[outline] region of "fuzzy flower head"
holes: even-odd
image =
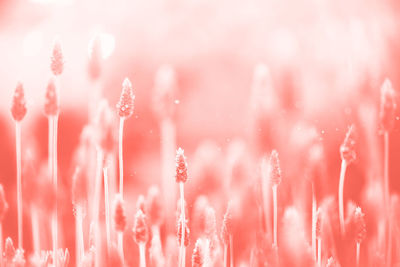
[[[51,70],[55,76],[62,74],[64,67],[64,58],[62,50],[62,47],[59,39],[56,39],[53,46],[51,58],[51,65],[50,63]]]
[[[147,243],[149,236],[147,221],[145,214],[143,213],[141,209],[140,209],[136,212],[133,229],[134,239],[137,244],[142,244]]]
[[[11,112],[14,120],[18,122],[22,120],[25,116],[27,111],[25,98],[24,93],[24,89],[22,83],[19,82],[16,87],[15,90],[12,103]]]
[[[125,230],[126,226],[126,218],[124,204],[123,200],[121,195],[117,194],[119,195],[116,195],[114,203],[114,225],[117,232],[122,232]]]
[[[340,152],[342,160],[346,161],[347,165],[355,161],[356,160],[356,156],[355,145],[356,144],[355,137],[355,129],[354,125],[351,125],[348,130],[345,137],[343,144],[340,147]]]
[[[0,183],[0,222],[2,222],[5,214],[7,212],[8,208],[8,204],[5,198],[5,195],[4,190],[2,185]]]
[[[184,151],[182,148],[178,148],[177,152],[176,153],[176,176],[175,174],[176,182],[179,183],[181,182],[184,183],[186,182],[188,178],[187,169],[187,165],[186,158],[184,155]]]
[[[188,247],[190,243],[189,234],[190,236],[190,231],[188,227],[188,222],[189,221],[185,220],[184,228],[185,232],[184,237],[184,246],[187,247]],[[179,246],[181,245],[182,235],[182,217],[179,217],[179,219],[177,223],[177,238]]]
[[[205,263],[204,258],[204,249],[202,239],[198,239],[195,244],[195,245],[192,256],[192,266],[195,267],[202,267],[204,264]]]
[[[133,93],[132,85],[129,79],[125,78],[122,85],[123,86],[121,95],[119,101],[116,106],[116,107],[118,111],[118,115],[122,118],[128,118],[133,114],[134,108],[134,104],[135,96]]]
[[[268,171],[270,182],[272,185],[276,186],[280,184],[281,182],[281,171],[279,159],[277,150],[273,150],[271,153],[270,158]]]
[[[354,214],[355,232],[355,239],[357,243],[361,244],[362,242],[366,237],[366,230],[365,215],[362,211],[360,207],[357,207],[355,210]]]
[[[388,78],[387,77],[381,87],[381,101],[380,112],[379,117],[380,115],[380,126],[382,131],[387,132],[391,131],[393,128],[395,120],[396,101],[395,100],[395,92],[393,88],[392,84]]]
[[[57,116],[59,112],[60,107],[59,102],[59,96],[57,87],[53,78],[51,78],[47,86],[45,97],[44,111],[45,115],[49,117],[52,116]]]

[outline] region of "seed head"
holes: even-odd
[[[16,253],[15,248],[14,248],[12,239],[9,236],[5,241],[5,249],[4,254],[7,261],[10,262],[13,260]]]
[[[201,239],[197,239],[197,241],[196,241],[192,256],[192,267],[203,267],[204,263],[204,252],[203,243]]]
[[[0,183],[0,222],[2,222],[5,214],[7,212],[8,208],[8,204],[5,198],[5,193],[2,185]]]
[[[129,79],[125,78],[123,82],[123,86],[121,95],[119,101],[116,106],[118,110],[118,115],[122,118],[127,118],[129,117],[133,114],[134,106],[135,95],[133,93],[132,85]]]
[[[154,225],[160,225],[162,221],[163,215],[162,216],[163,207],[162,209],[161,199],[158,187],[154,186],[153,186],[149,188],[147,196],[147,207],[149,219],[151,224]]]
[[[126,227],[126,218],[124,204],[122,197],[120,194],[117,194],[115,198],[114,205],[114,222],[115,228],[117,232],[124,232],[124,231]]]
[[[354,213],[355,232],[355,239],[357,243],[361,244],[362,242],[366,237],[366,230],[365,215],[362,211],[360,207],[357,207]]]
[[[354,161],[355,161],[356,157],[355,146],[355,129],[354,125],[351,125],[348,130],[345,137],[343,144],[340,147],[340,152],[342,160],[346,161],[347,164],[349,164]]]
[[[279,153],[275,150],[274,149],[271,153],[270,158],[268,172],[269,170],[269,175],[270,183],[277,186],[278,185],[281,183],[281,172],[278,154]]]
[[[228,205],[226,212],[224,216],[222,226],[221,233],[221,237],[224,244],[227,245],[229,244],[230,236],[233,232],[233,220],[231,212],[231,207],[232,206]]]
[[[114,129],[115,119],[114,114],[111,109],[106,99],[100,101],[97,112],[95,121],[95,125],[96,131],[93,133],[96,137],[96,142],[98,146],[100,146],[103,151],[108,154],[112,153],[115,147],[116,140],[115,138]]]
[[[50,64],[51,70],[55,76],[56,76],[60,75],[63,71],[64,67],[64,59],[61,44],[59,39],[56,39],[53,46],[51,58],[51,66]]]
[[[391,131],[393,128],[395,120],[395,111],[397,106],[396,103],[395,96],[395,92],[391,83],[389,79],[387,78],[386,78],[381,87],[381,94],[380,119],[380,126],[382,131],[387,132]]]
[[[133,230],[135,242],[138,244],[148,243],[147,242],[149,237],[147,221],[145,214],[143,213],[141,209],[140,209],[136,212]]]
[[[22,83],[18,82],[16,87],[15,90],[12,103],[11,112],[13,117],[16,122],[21,121],[25,116],[27,111],[25,98],[24,93],[24,89]]]
[[[45,99],[44,112],[46,116],[57,116],[59,112],[60,104],[59,106],[59,101],[58,90],[56,86],[55,82],[53,78],[51,78],[48,84],[46,91]]]
[[[184,151],[182,148],[178,148],[176,156],[176,176],[175,174],[176,182],[179,183],[181,182],[184,183],[186,182],[188,177],[187,170],[187,165],[186,158],[184,155]]]
[[[185,224],[184,226],[185,230],[184,241],[184,245],[185,247],[189,246],[190,242],[189,237],[190,231],[188,227],[188,222],[189,221],[185,220]],[[179,246],[181,245],[182,233],[182,217],[180,217],[177,224],[177,237]]]

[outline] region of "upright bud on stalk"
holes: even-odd
[[[361,208],[359,207],[357,207],[354,213],[355,232],[355,241],[360,244],[362,243],[366,236],[366,225],[364,216],[365,216],[362,212]]]
[[[146,217],[144,213],[139,209],[136,213],[135,218],[134,225],[133,229],[134,239],[137,244],[142,244],[147,243],[149,237],[148,228]]]
[[[387,132],[391,131],[394,125],[395,119],[395,113],[396,105],[395,96],[395,92],[389,79],[387,78],[386,78],[381,87],[381,95],[380,118],[380,122],[381,130],[385,132]]]
[[[204,264],[204,254],[203,243],[201,239],[198,239],[196,242],[195,247],[193,251],[192,258],[192,267],[202,267]]]
[[[180,217],[177,224],[177,237],[179,246],[181,246],[182,232],[182,218]],[[190,243],[189,236],[190,232],[189,230],[187,220],[185,223],[185,229],[184,242],[184,246],[187,247]]]
[[[8,204],[5,198],[5,195],[4,190],[2,185],[0,183],[0,224],[3,220],[4,216],[8,209]],[[2,239],[1,242],[3,242]]]
[[[182,148],[178,148],[176,156],[176,176],[175,174],[176,182],[179,183],[181,182],[184,183],[186,182],[188,177],[187,170],[187,165],[186,158],[184,155],[184,151]]]
[[[51,78],[48,84],[46,91],[45,100],[44,111],[46,116],[54,116],[58,115],[59,109],[59,99],[57,89],[55,82],[53,78]]]
[[[126,217],[125,212],[124,203],[121,196],[120,194],[116,195],[114,205],[114,222],[115,228],[117,232],[124,232],[124,231],[126,227]]]
[[[354,161],[355,161],[356,157],[355,146],[355,130],[354,125],[351,125],[346,135],[343,143],[340,147],[340,152],[342,160],[346,161],[347,165]]]
[[[280,184],[281,182],[281,172],[278,154],[279,153],[275,150],[274,149],[271,153],[270,157],[269,176],[269,177],[271,184],[276,186]]]
[[[133,113],[134,107],[134,102],[135,96],[133,93],[132,85],[129,79],[125,78],[123,82],[123,86],[121,95],[119,101],[116,106],[118,110],[118,115],[122,118],[126,118],[130,117]]]
[[[10,262],[12,261],[16,253],[16,251],[13,245],[13,242],[11,238],[9,237],[8,237],[5,242],[5,250],[4,254],[7,261]]]
[[[230,235],[232,235],[233,229],[233,221],[231,212],[231,208],[228,204],[228,207],[224,216],[222,226],[221,233],[221,237],[224,244],[227,245],[229,244]]]
[[[63,71],[64,67],[64,59],[61,44],[59,40],[57,39],[56,39],[53,46],[51,58],[51,66],[50,64],[51,70],[55,76],[56,76],[60,75]]]
[[[19,82],[16,87],[13,98],[11,110],[12,115],[15,121],[21,121],[25,116],[27,111],[25,98],[24,93],[23,85]]]
[[[96,129],[94,133],[96,137],[96,142],[98,146],[100,146],[104,153],[112,153],[115,147],[116,140],[114,132],[114,114],[110,108],[107,100],[102,99],[99,104],[95,121]]]

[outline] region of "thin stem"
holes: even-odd
[[[317,220],[316,216],[317,210],[317,205],[315,191],[313,182],[311,182],[312,190],[312,248],[315,262],[317,260],[316,249],[316,222]]]
[[[99,219],[100,200],[101,190],[101,180],[103,165],[103,153],[101,149],[96,149],[97,154],[96,169],[95,175],[95,179],[94,200],[94,206],[93,210],[92,219],[94,222],[98,223]]]
[[[274,222],[274,234],[273,245],[277,247],[277,185],[275,185],[272,187],[273,195],[273,202]]]
[[[119,131],[119,194],[120,192],[122,199],[123,197],[123,156],[123,132],[124,122],[124,118],[120,118]]]
[[[230,267],[233,267],[233,239],[232,234],[229,234],[229,246],[230,252],[229,250],[230,256]]]
[[[40,252],[40,241],[39,222],[39,218],[37,212],[38,212],[36,207],[33,205],[31,205],[31,215],[32,233],[33,245],[34,249],[34,253],[37,253],[38,256]]]
[[[4,267],[2,266],[4,266],[3,263],[3,242],[4,244],[3,239],[3,229],[1,221],[0,224],[0,266]]]
[[[180,264],[181,267],[185,267],[185,260],[184,262],[185,256],[185,248],[184,244],[185,238],[185,228],[186,230],[185,223],[185,215],[184,188],[184,183],[182,182],[179,183],[180,192],[180,196],[181,216],[181,234],[180,253],[180,257],[179,257],[181,261]]]
[[[81,265],[84,253],[84,245],[83,230],[82,226],[83,216],[82,206],[78,205],[76,207],[76,233],[76,266],[80,266]]]
[[[344,182],[345,178],[345,174],[347,166],[347,164],[345,160],[342,160],[340,173],[339,188],[338,199],[339,197],[339,209],[340,221],[341,233],[343,234],[345,233],[344,216],[343,196]]]
[[[146,267],[146,263],[145,248],[145,243],[141,243],[139,244],[140,260],[140,267]]]
[[[226,244],[224,244],[224,267],[229,267],[228,262],[228,245]]]
[[[123,232],[118,232],[118,247],[119,253],[121,257],[123,264],[124,262],[124,256],[123,241]]]
[[[321,243],[321,238],[318,238],[318,266],[321,267],[322,267],[321,262],[321,255],[322,247],[321,248],[322,241]]]
[[[56,115],[52,120],[53,136],[53,140],[51,140],[52,144],[53,144],[52,149],[53,149],[52,158],[52,172],[53,187],[54,193],[56,197],[55,202],[55,206],[52,218],[52,234],[53,250],[54,266],[58,266],[57,252],[58,242],[58,211],[57,198],[58,192],[57,194],[58,189],[57,164],[57,137],[58,119],[58,115]]]
[[[22,213],[23,209],[22,204],[23,206],[22,199],[22,182],[21,175],[22,177],[21,158],[21,126],[20,122],[16,122],[15,126],[16,142],[16,153],[17,175],[17,206],[18,228],[18,248],[22,249],[23,247],[23,220]]]
[[[357,267],[359,266],[360,254],[360,244],[358,241],[356,244],[356,265]]]
[[[388,207],[389,205],[389,133],[386,131],[385,130],[384,137],[384,191],[385,197],[384,195],[385,202],[385,206]]]
[[[109,193],[108,180],[108,168],[104,166],[103,171],[104,177],[104,181],[105,207],[106,227],[106,236],[107,246],[108,252],[110,252],[111,240],[111,231],[110,211]]]
[[[393,219],[390,213],[389,212],[388,225],[388,239],[387,256],[387,265],[390,266],[391,266],[392,260],[392,246],[393,224],[392,226]],[[388,211],[391,211],[391,207],[392,205],[390,200],[390,210]]]

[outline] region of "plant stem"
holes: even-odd
[[[21,249],[23,248],[23,220],[22,213],[23,209],[22,204],[23,206],[22,199],[22,182],[21,175],[22,177],[21,156],[21,126],[20,122],[16,122],[15,126],[16,142],[16,148],[17,180],[17,206],[18,228],[18,248]]]
[[[0,266],[4,267],[2,266],[4,266],[3,263],[3,243],[4,245],[3,236],[3,229],[1,221],[0,224]]]
[[[314,259],[315,261],[317,260],[316,249],[316,223],[317,219],[316,217],[317,209],[317,205],[315,191],[313,182],[311,182],[312,190],[312,247]]]
[[[36,207],[32,204],[31,207],[31,217],[32,231],[32,235],[33,243],[34,253],[40,254],[40,241],[39,222],[39,218],[37,212],[38,212]]]
[[[322,247],[321,248],[322,241],[321,243],[321,238],[318,238],[318,266],[321,267],[322,267],[321,262],[321,255]]]
[[[273,202],[274,208],[273,206],[274,218],[274,234],[273,245],[277,247],[277,185],[273,185],[272,187],[273,195]]]
[[[111,240],[111,231],[110,211],[109,191],[108,182],[108,168],[104,166],[103,171],[104,177],[104,181],[105,207],[106,227],[106,236],[107,246],[108,252],[110,252]]]
[[[344,218],[344,214],[343,197],[343,193],[345,176],[346,168],[347,168],[347,164],[345,160],[342,160],[340,173],[339,188],[338,199],[339,197],[339,207],[340,223],[341,233],[343,234],[345,233]]]
[[[102,165],[103,159],[103,151],[99,148],[97,149],[96,150],[97,157],[96,166],[95,178],[94,199],[94,204],[92,217],[92,221],[93,221],[98,224],[99,218],[100,201],[101,189],[101,183],[103,164]]]
[[[230,256],[230,267],[233,267],[233,239],[232,234],[229,234],[229,246],[230,252],[229,250]]]
[[[52,142],[52,168],[51,166],[52,174],[53,187],[55,198],[55,206],[52,218],[52,233],[53,239],[52,237],[53,249],[53,254],[54,266],[58,266],[57,252],[58,242],[58,215],[57,194],[58,196],[57,189],[58,180],[57,173],[57,138],[58,118],[58,114],[50,119],[52,122],[49,121],[49,127],[52,126],[53,136],[52,134],[53,140],[49,140],[49,142]]]
[[[385,203],[385,207],[387,207],[387,211],[388,211],[389,201],[389,134],[386,130],[384,134],[384,192],[385,196],[384,197]]]
[[[76,266],[80,266],[81,265],[84,253],[84,246],[83,231],[82,227],[83,215],[82,207],[79,205],[77,205],[76,208],[76,256]]]
[[[124,118],[121,117],[120,119],[119,130],[119,194],[120,192],[122,199],[123,197],[123,156],[123,134],[124,122]]]
[[[228,245],[226,244],[224,244],[224,267],[229,267],[228,262]]]
[[[357,267],[359,266],[360,254],[360,244],[358,241],[356,244],[356,265]]]
[[[141,243],[139,244],[140,260],[140,267],[146,267],[146,263],[145,248],[145,243]]]
[[[185,223],[185,211],[184,192],[184,183],[182,182],[179,183],[180,192],[180,196],[181,216],[181,234],[180,253],[180,265],[181,267],[185,267],[185,248],[184,244],[185,238],[185,228],[186,230]]]
[[[124,265],[124,255],[123,240],[123,232],[118,232],[118,248],[120,256],[121,256],[122,262]]]

